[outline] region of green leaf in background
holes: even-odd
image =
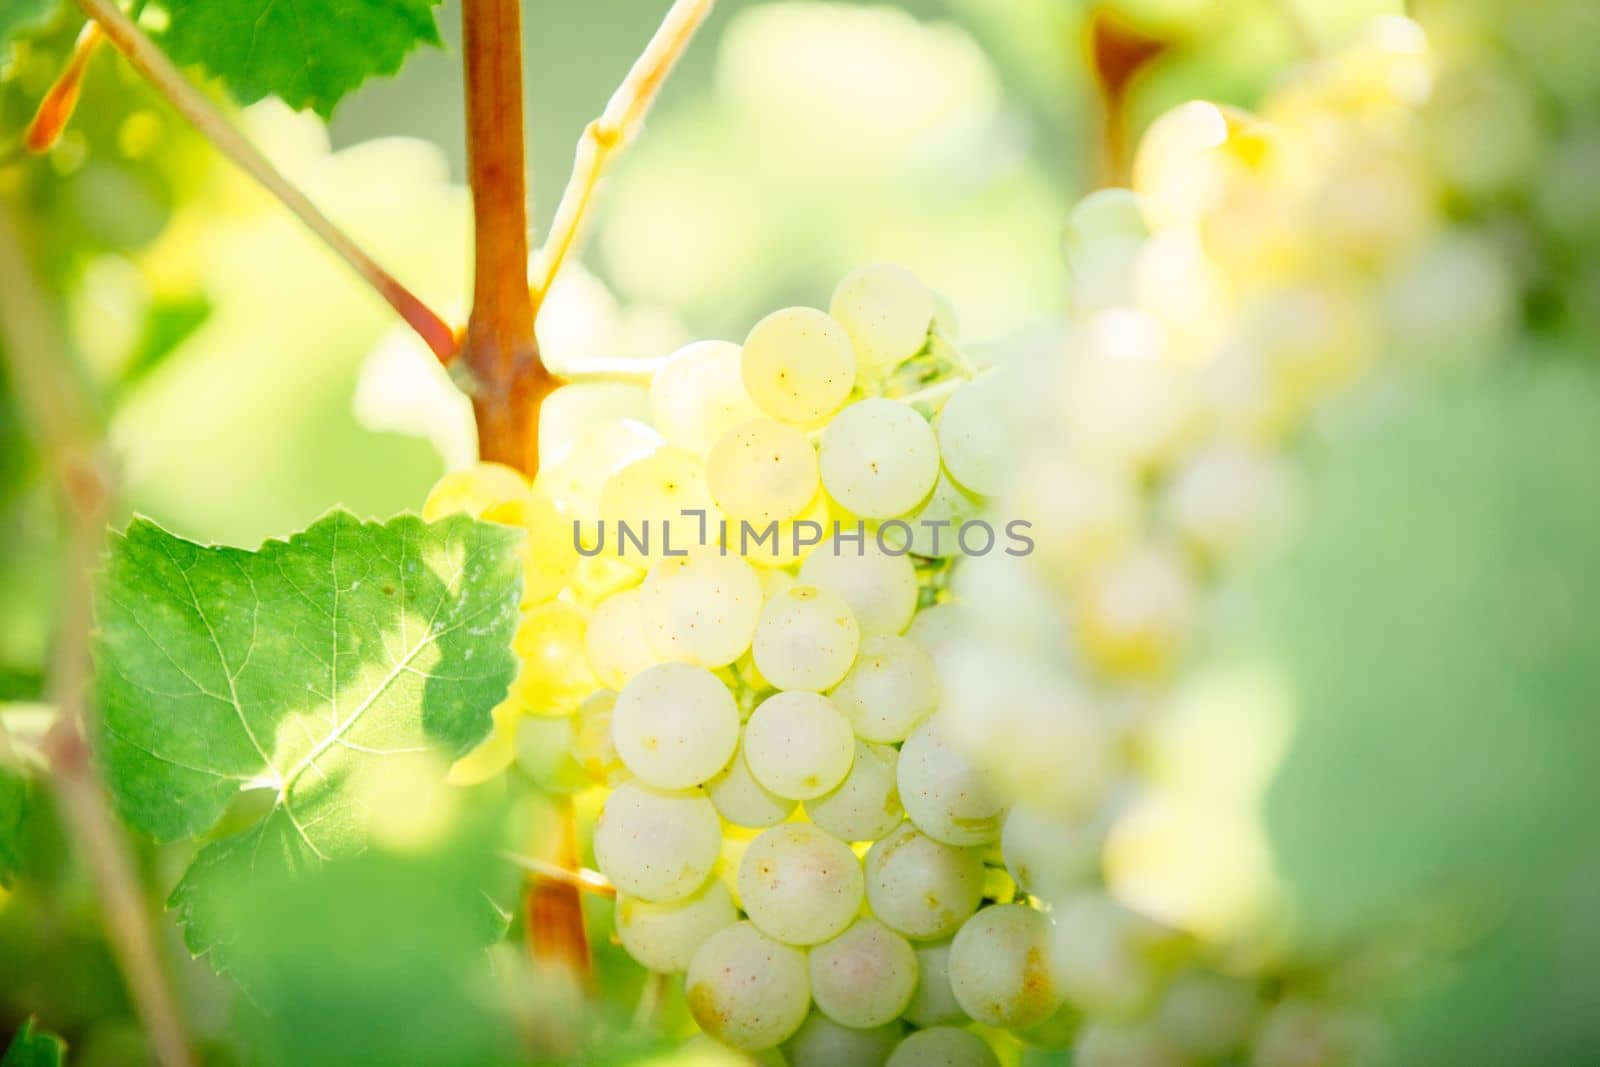
[[[503,829],[497,812],[478,808],[451,821],[448,833],[422,847],[373,847],[358,857],[301,875],[281,869],[257,874],[237,870],[216,899],[235,937],[228,949],[252,1002],[244,1017],[257,1063],[292,1065],[313,1064],[482,1067],[515,1061],[505,1018],[497,1009],[506,978],[493,975],[484,945],[504,934],[503,922],[485,925],[485,917],[496,914],[490,898],[514,899],[518,873],[497,857]]]
[[[32,803],[30,783],[21,774],[0,759],[0,887],[9,887],[21,866],[21,844],[25,822]],[[0,747],[5,743],[0,736]]]
[[[160,366],[205,323],[214,310],[211,302],[200,294],[162,300],[150,307],[140,340],[127,359],[116,387],[119,391],[132,388]]]
[[[337,4],[321,0],[282,2],[275,0],[164,0],[171,24],[160,40],[175,61],[197,64],[221,79],[240,102],[248,104],[274,94],[296,109],[311,109],[327,118],[342,97],[373,75],[394,75],[417,43],[438,44],[440,39],[432,10],[438,0],[358,0]]]
[[[242,875],[264,878],[316,868],[326,859],[358,853],[376,835],[423,830],[446,765],[488,736],[491,708],[502,698],[516,667],[509,645],[521,590],[517,532],[458,516],[430,525],[410,515],[377,525],[337,511],[285,542],[269,541],[257,551],[195,545],[140,519],[114,541],[98,596],[97,685],[103,714],[97,741],[106,779],[122,816],[135,827],[164,841],[206,832],[244,795],[260,799],[265,812],[245,830],[205,846],[174,893],[191,949],[226,970],[229,933],[214,897]]]
[[[57,0],[0,0],[0,66],[4,65],[5,53],[14,37],[21,31],[36,28],[47,22],[57,6]]]
[[[1321,468],[1303,541],[1263,591],[1262,634],[1287,671],[1297,706],[1296,739],[1268,799],[1267,826],[1307,931],[1315,939],[1389,930],[1417,917],[1449,927],[1460,951],[1398,1023],[1392,1062],[1399,1064],[1593,1063],[1600,1059],[1600,1021],[1584,1001],[1600,983],[1600,932],[1591,897],[1600,858],[1592,823],[1600,796],[1600,625],[1600,379],[1586,367],[1524,363],[1470,385],[1420,390],[1340,439]]]
[[[0,1067],[61,1067],[66,1044],[57,1036],[36,1030],[36,1020],[30,1017],[13,1038],[4,1056],[0,1058]]]

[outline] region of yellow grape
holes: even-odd
[[[723,434],[711,448],[707,462],[707,476],[710,493],[721,511],[731,519],[768,520],[793,518],[812,501],[820,484],[816,451],[805,435],[793,427],[769,418],[745,422]]]
[[[470,467],[446,473],[432,488],[422,508],[422,517],[430,523],[453,513],[463,513],[479,518],[492,507],[518,498],[528,491],[528,481],[513,468],[497,463],[481,462]]]
[[[521,668],[511,687],[511,694],[528,714],[563,715],[574,713],[581,701],[598,687],[586,653],[585,638],[588,617],[580,608],[564,601],[551,601],[524,611],[512,643]]]
[[[755,325],[745,342],[741,367],[744,384],[757,405],[771,417],[800,426],[815,426],[839,409],[854,387],[856,360],[849,334],[834,318],[814,308],[795,307],[774,312]]]

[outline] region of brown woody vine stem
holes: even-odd
[[[187,120],[219,150],[264,187],[367,281],[415,331],[443,362],[449,362],[456,350],[455,334],[444,321],[341,231],[203,96],[188,83],[179,70],[112,0],[77,0],[80,6],[124,57]]]
[[[519,0],[464,0],[462,11],[465,61],[468,174],[474,209],[474,261],[473,304],[461,352],[477,422],[480,458],[505,463],[532,476],[538,469],[537,428],[541,401],[559,384],[541,363],[534,327],[534,308],[527,289],[528,253],[527,195],[524,147],[520,15]]]
[[[538,472],[538,421],[543,400],[560,383],[541,363],[534,325],[535,312],[528,286],[528,228],[521,47],[520,0],[463,0],[462,15],[465,66],[468,175],[474,214],[473,304],[460,353],[477,426],[480,459],[505,463],[532,477]],[[577,885],[536,877],[526,894],[527,924],[533,955],[543,964],[568,971],[584,984],[592,979],[592,963]],[[557,869],[577,867],[576,828],[570,806],[564,806],[549,822],[550,849],[541,858]]]
[[[61,817],[94,882],[109,943],[157,1062],[164,1067],[188,1067],[193,1063],[181,1018],[169,985],[147,903],[141,891],[127,843],[96,773],[85,738],[94,709],[87,695],[92,604],[92,577],[102,546],[111,485],[91,404],[62,358],[65,349],[55,331],[43,295],[27,263],[8,213],[0,208],[0,329],[15,388],[56,482],[66,540],[63,605],[48,678],[48,695],[59,713],[44,743]]]

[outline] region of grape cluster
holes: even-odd
[[[1415,23],[1387,17],[1354,47],[1308,65],[1252,115],[1200,101],[1177,108],[1150,127],[1137,156],[1132,189],[1096,192],[1070,216],[1071,319],[1044,343],[976,352],[958,345],[945,303],[903,268],[868,266],[839,284],[828,311],[790,307],[759,321],[742,344],[705,341],[676,352],[653,377],[646,421],[597,417],[556,453],[533,485],[488,464],[445,478],[428,511],[465,510],[530,529],[520,674],[485,746],[455,769],[468,782],[517,761],[542,783],[606,793],[592,838],[596,863],[619,892],[614,920],[620,943],[650,971],[684,975],[688,1009],[709,1040],[799,1063],[994,1063],[1001,1044],[1071,1047],[1078,1067],[1236,1063],[1333,1067],[1367,1055],[1376,1031],[1344,993],[1343,961],[1284,954],[1252,793],[1270,770],[1271,702],[1245,680],[1194,674],[1194,654],[1247,562],[1294,521],[1299,444],[1323,430],[1380,370],[1448,367],[1486,358],[1514,325],[1517,283],[1492,241],[1448,212],[1454,180],[1440,177],[1429,123],[1436,62]],[[1026,519],[1026,552],[994,551],[992,535]],[[619,557],[619,529],[649,519],[656,535]],[[771,526],[774,536],[751,547],[743,531]],[[1232,727],[1225,752],[1206,720]]]
[[[1002,448],[1014,467],[996,497],[997,514],[1028,514],[1040,550],[1025,560],[968,559],[953,580],[956,639],[936,644],[948,734],[1010,806],[1001,833],[1003,855],[1021,887],[1048,905],[1055,989],[1086,1016],[1074,1039],[1076,1065],[1196,1063],[1232,1054],[1257,1065],[1359,1063],[1378,1040],[1345,959],[1295,957],[1286,950],[1256,808],[1282,710],[1268,679],[1205,664],[1204,648],[1248,564],[1293,526],[1302,444],[1348,419],[1366,397],[1491,357],[1510,334],[1517,308],[1514,272],[1486,232],[1450,217],[1453,180],[1437,165],[1436,58],[1415,22],[1386,17],[1350,49],[1309,64],[1266,100],[1259,116],[1202,101],[1185,104],[1156,120],[1141,141],[1130,188],[1095,192],[1072,212],[1066,244],[1073,278],[1071,323],[1060,341],[1022,354],[993,378],[1019,431]]]
[[[977,767],[948,737],[932,645],[949,619],[937,608],[953,557],[964,551],[998,552],[994,536],[969,529],[1005,470],[992,428],[1004,399],[951,340],[950,312],[909,270],[882,264],[853,272],[836,288],[829,310],[786,308],[758,321],[742,345],[701,341],[668,358],[650,383],[651,422],[596,420],[529,485],[510,470],[485,463],[441,479],[424,510],[429,517],[458,509],[529,529],[524,614],[515,641],[522,669],[496,716],[496,736],[454,769],[458,782],[488,777],[518,758],[535,777],[581,779],[606,794],[592,833],[595,864],[616,889],[615,932],[623,947],[650,971],[684,975],[689,1013],[711,1039],[751,1053],[783,1046],[794,1064],[998,1062],[969,1024],[1021,1030],[1049,1023],[1064,1001],[1048,962],[1049,919],[1017,896],[997,857],[1004,803]],[[752,545],[742,535],[772,525],[778,536]]]

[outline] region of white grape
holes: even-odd
[[[969,611],[956,601],[945,601],[919,611],[904,635],[932,656],[937,656],[947,643],[956,643],[964,640],[971,631],[972,621]]]
[[[939,1026],[912,1033],[898,1046],[888,1060],[885,1067],[999,1067],[1000,1061],[988,1044],[979,1036],[969,1031],[947,1026]]]
[[[773,419],[760,419],[738,425],[721,436],[711,450],[707,462],[707,480],[712,499],[729,519],[768,520],[793,518],[805,509],[816,494],[820,483],[816,451],[807,437],[800,430]]]
[[[1331,1005],[1291,996],[1274,1005],[1264,1016],[1257,1030],[1250,1067],[1301,1067],[1306,1064],[1352,1064],[1376,1062],[1381,1032],[1359,1016],[1338,1010]]]
[[[1116,732],[1106,713],[1060,666],[1024,654],[1012,644],[969,641],[941,648],[942,715],[951,736],[998,782],[1004,782],[1009,795],[1027,799],[1067,817],[1088,812],[1103,796],[1120,764]]]
[[[1001,1028],[1021,1028],[1037,1024],[1052,1015],[1062,1002],[1049,966],[1050,920],[1044,913],[1024,904],[1006,904],[985,908],[968,920],[953,940],[948,965],[950,987],[964,1011],[978,1022]]]
[[[889,518],[913,510],[932,490],[940,469],[939,447],[931,426],[917,411],[904,403],[884,398],[870,398],[851,405],[834,418],[822,434],[819,456],[821,479],[829,494],[852,512],[871,518]]]
[[[915,613],[920,589],[915,567],[907,556],[886,554],[868,534],[858,546],[833,537],[821,544],[801,565],[799,582],[832,591],[844,599],[854,613],[863,638],[902,633],[911,622]]]
[[[572,754],[578,764],[595,782],[608,785],[614,784],[626,772],[611,736],[611,715],[617,695],[613,690],[603,689],[591,694],[578,708],[572,745]]]
[[[938,672],[929,654],[910,639],[890,635],[870,638],[863,642],[855,663],[832,694],[835,703],[849,720],[857,735],[865,740],[881,743],[894,743],[904,740],[938,705],[940,692]]]
[[[840,1024],[861,1029],[887,1024],[902,1014],[910,1002],[917,983],[917,958],[909,942],[874,918],[861,918],[834,938],[811,949],[808,960],[813,997],[819,1009]]]
[[[706,792],[722,817],[731,824],[756,829],[770,827],[784,821],[796,808],[796,801],[781,797],[762,786],[752,775],[743,750],[744,742],[741,738],[740,749],[726,768],[705,785]]]
[[[620,690],[633,676],[660,661],[646,640],[640,590],[632,587],[604,598],[595,608],[588,621],[585,642],[589,662],[599,682],[607,687]]]
[[[1120,307],[1099,313],[1086,327],[1085,342],[1090,349],[1070,364],[1064,415],[1067,428],[1083,455],[1141,468],[1169,458],[1191,428],[1193,398],[1181,373],[1161,353],[1167,340],[1159,325],[1143,313]]]
[[[1257,989],[1250,981],[1219,974],[1192,971],[1177,976],[1169,982],[1154,1015],[1155,1026],[1175,1047],[1192,1055],[1209,1059],[1221,1057],[1243,1045],[1258,1020],[1262,1007]]]
[[[446,472],[431,488],[421,510],[421,515],[425,522],[435,522],[451,514],[462,513],[481,518],[493,509],[524,496],[529,491],[529,484],[521,473],[507,465],[490,462],[479,462],[469,467]]]
[[[898,549],[905,548],[915,555],[938,559],[955,557],[966,551],[985,554],[993,549],[983,528],[969,526],[984,513],[984,501],[961,487],[946,473],[941,470],[932,491],[916,510],[901,517],[909,532],[886,524],[880,531],[886,542]]]
[[[584,524],[585,545],[593,546],[593,524],[601,515],[603,488],[613,474],[657,451],[663,445],[663,438],[656,430],[636,420],[623,419],[586,426],[578,435],[566,456],[540,469],[535,485],[544,491],[566,517]]]
[[[636,383],[620,381],[586,381],[563,384],[547,396],[539,408],[538,431],[538,454],[541,465],[560,463],[567,458],[583,430],[590,426],[623,419],[651,422],[648,391]],[[642,360],[637,366],[647,366]]]
[[[846,330],[854,343],[857,356],[862,365],[889,368],[917,353],[924,345],[937,310],[934,295],[912,271],[894,264],[876,264],[859,268],[844,277],[835,288],[830,304],[830,313]]]
[[[697,546],[701,540],[701,518],[684,512],[701,512],[714,517],[716,509],[706,485],[704,463],[699,457],[684,449],[668,446],[621,469],[606,481],[601,493],[600,514],[610,540],[604,550],[606,555],[641,564]],[[621,535],[625,523],[637,540],[627,540]],[[636,541],[645,543],[643,552]]]
[[[810,992],[804,953],[768,938],[749,922],[740,922],[711,934],[694,955],[688,969],[685,990],[690,1013],[703,1031],[729,1046],[752,1052],[774,1047],[793,1035],[804,1021],[810,1005]]]
[[[1024,516],[1032,523],[1031,534],[1037,543],[1036,556],[1054,575],[1072,578],[1123,550],[1136,540],[1144,520],[1140,486],[1124,471],[1113,466],[1049,455],[1024,464],[1007,496],[1006,513]]]
[[[1126,188],[1106,188],[1090,193],[1078,201],[1070,211],[1067,224],[1067,230],[1070,241],[1079,242],[1114,236],[1143,237],[1148,231],[1138,194]]]
[[[909,818],[924,834],[949,845],[966,846],[990,844],[999,838],[1003,801],[981,771],[961,750],[951,744],[939,717],[926,720],[905,741],[898,760],[897,777],[901,802]]]
[[[1001,836],[1002,852],[1007,869],[1023,890],[1036,896],[1053,899],[1091,883],[1099,872],[1106,833],[1105,819],[1069,820],[1028,803],[1018,802],[1006,813]]]
[[[843,841],[872,841],[887,835],[903,820],[903,814],[896,778],[897,750],[891,746],[855,741],[855,755],[848,774],[835,789],[806,803],[806,813],[812,822]]]
[[[668,903],[685,899],[707,881],[719,857],[722,839],[721,823],[711,802],[699,791],[677,793],[654,790],[633,781],[620,785],[606,800],[594,832],[594,851],[599,868],[621,892],[658,903]]]
[[[1279,459],[1235,444],[1216,444],[1192,456],[1184,463],[1167,490],[1166,503],[1174,525],[1187,541],[1203,552],[1219,559],[1255,544],[1281,524],[1289,491],[1288,474]]]
[[[745,341],[741,364],[742,379],[750,396],[766,415],[796,425],[812,427],[838,410],[853,388],[856,370],[854,350],[848,332],[828,314],[812,308],[794,307],[773,312],[756,324]]]
[[[1074,207],[1068,218],[1066,246],[1071,276],[1074,311],[1080,316],[1085,317],[1107,308],[1130,303],[1135,266],[1148,234],[1137,194],[1125,189],[1104,189],[1088,195]]]
[[[1084,1022],[1083,1015],[1072,1004],[1062,1003],[1054,1013],[1039,1023],[1012,1031],[1017,1039],[1030,1046],[1043,1049],[1058,1050],[1070,1048],[1075,1042]]]
[[[740,716],[732,694],[716,676],[706,669],[679,663],[665,663],[647,669],[628,682],[619,695],[612,712],[612,734],[619,756],[630,771],[647,783],[664,789],[679,789],[701,784],[726,767],[738,745]]]
[[[979,849],[951,847],[929,838],[907,822],[873,845],[865,859],[867,899],[874,915],[895,931],[915,940],[935,940],[953,935],[978,907],[982,895],[985,867]]]
[[[781,797],[803,800],[819,797],[842,783],[853,762],[855,741],[849,722],[829,698],[805,690],[775,694],[758,705],[746,725],[743,743],[745,759],[756,782]]]
[[[962,385],[949,397],[939,415],[937,435],[940,453],[945,467],[956,482],[972,492],[988,495],[999,493],[1008,483],[1016,461],[1015,440],[1015,386],[1004,371],[989,372]]]
[[[797,585],[770,599],[762,610],[753,643],[755,665],[772,684],[783,689],[825,690],[839,683],[855,660],[860,643],[859,627],[851,609],[839,595],[811,586]]]
[[[703,888],[685,900],[668,904],[655,903],[619,894],[614,909],[615,928],[622,945],[635,960],[652,971],[670,974],[684,971],[701,944],[714,933],[735,923],[739,917],[727,887],[719,879],[711,879]]]
[[[691,343],[673,353],[653,377],[649,390],[652,425],[671,443],[695,453],[705,455],[722,434],[733,427],[761,416],[745,387],[741,372],[742,349],[731,342],[710,340]]]
[[[1141,547],[1090,574],[1078,594],[1075,617],[1080,645],[1101,669],[1120,676],[1155,674],[1170,666],[1196,612],[1198,592],[1185,556],[1170,546],[1154,543]]]
[[[1061,992],[1075,1005],[1102,1018],[1123,1019],[1134,1017],[1151,1005],[1161,979],[1146,950],[1161,937],[1160,927],[1097,892],[1082,892],[1057,903],[1053,911],[1054,931],[1051,953],[1051,967]]]
[[[788,1067],[882,1067],[901,1038],[901,1028],[892,1023],[869,1029],[857,1029],[841,1025],[818,1011],[813,1011],[796,1033],[784,1044],[783,1049]]]
[[[918,946],[915,950],[918,967],[918,982],[912,999],[904,1013],[905,1018],[916,1026],[925,1027],[963,1022],[967,1017],[956,999],[949,982],[948,963],[951,941],[944,941],[933,944]]]
[[[1159,1033],[1147,1024],[1133,1025],[1121,1024],[1108,1020],[1096,1019],[1088,1022],[1080,1032],[1074,1045],[1072,1061],[1075,1067],[1182,1067],[1187,1062],[1165,1042]],[[1309,1062],[1331,1062],[1318,1059]]]
[[[764,933],[788,944],[811,946],[834,936],[846,928],[859,910],[863,894],[863,875],[860,862],[849,847],[815,826],[792,822],[766,830],[750,844],[740,862],[737,881],[739,899],[750,918]]]
[[[708,549],[660,561],[651,571],[640,590],[640,609],[644,632],[652,652],[660,657],[712,668],[728,665],[743,654],[752,641],[763,601],[760,582],[753,567],[736,556],[725,556]]]

